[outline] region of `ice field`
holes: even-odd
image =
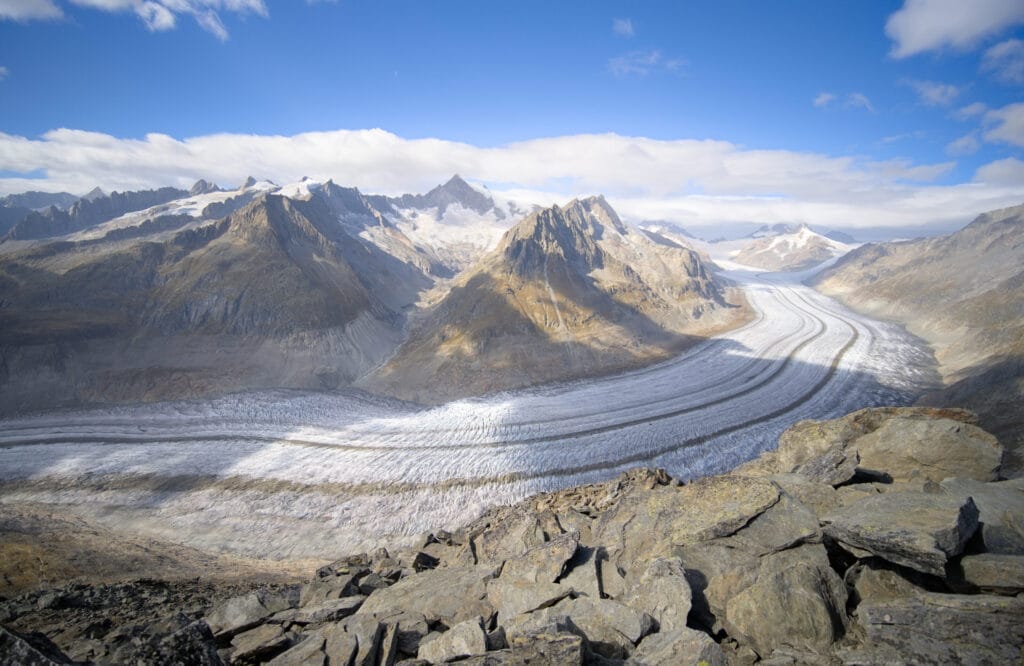
[[[746,326],[703,342],[669,362],[619,375],[459,401],[428,409],[357,393],[255,392],[208,400],[71,411],[0,421],[0,502],[30,502],[54,505],[117,529],[128,529],[210,550],[273,558],[331,557],[372,547],[380,538],[455,527],[494,505],[513,502],[535,492],[605,479],[636,465],[664,467],[676,477],[689,478],[725,471],[773,446],[784,429],[802,418],[832,418],[866,406],[906,403],[934,380],[930,355],[898,327],[859,316],[798,282],[805,274],[761,274],[736,269],[727,276],[743,285],[757,317]]]

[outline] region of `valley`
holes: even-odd
[[[801,418],[828,418],[870,405],[904,404],[937,381],[929,354],[900,328],[864,318],[799,283],[807,273],[761,274],[735,267],[724,275],[743,288],[754,315],[746,325],[700,342],[669,361],[612,376],[495,393],[428,408],[356,392],[258,391],[203,400],[117,406],[8,418],[0,424],[0,502],[57,507],[92,523],[210,551],[281,560],[330,557],[470,520],[491,506],[510,503],[534,493],[604,479],[637,465],[662,467],[683,480],[724,471],[772,447],[783,430]]]

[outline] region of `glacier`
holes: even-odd
[[[809,273],[761,273],[733,265],[725,275],[742,286],[756,317],[745,326],[701,342],[669,361],[618,375],[495,394],[429,408],[357,392],[259,391],[211,399],[64,411],[0,420],[0,503],[27,502],[57,507],[111,527],[215,551],[270,558],[329,558],[465,523],[495,505],[512,503],[534,493],[606,479],[637,465],[662,467],[681,480],[725,471],[773,447],[782,431],[797,420],[832,418],[866,406],[906,404],[936,381],[930,352],[898,326],[861,317],[800,283]]]

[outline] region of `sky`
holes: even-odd
[[[706,234],[743,224],[800,222],[860,232],[863,237],[936,233],[957,228],[984,210],[1024,203],[1024,2],[1014,0],[899,0],[863,2],[607,1],[239,0],[0,0],[0,194],[30,190],[85,192],[97,185],[108,191],[188,184],[200,177],[233,187],[250,175],[283,183],[310,176],[376,193],[422,192],[457,173],[500,194],[542,204],[602,192],[628,221],[669,220]]]

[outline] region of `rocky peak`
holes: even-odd
[[[255,178],[251,176],[248,176],[241,187],[238,189],[244,190],[254,186],[257,182]]]
[[[555,256],[562,258],[580,274],[586,274],[603,264],[603,254],[597,243],[605,236],[606,228],[611,227],[621,234],[626,231],[616,213],[602,197],[591,197],[586,199],[572,201],[563,208],[557,205],[537,211],[526,217],[506,233],[499,245],[499,250],[512,265],[513,271],[522,276],[535,275],[541,271],[549,258]]]
[[[437,208],[437,219],[441,218],[448,207],[454,204],[458,204],[481,215],[494,208],[494,201],[489,195],[478,190],[470,185],[457,174],[445,183],[434,188],[424,195],[405,195],[391,201],[396,205],[402,208],[414,208],[418,209]]]
[[[106,194],[98,185],[80,198],[87,201],[92,201],[106,196]]]
[[[195,196],[220,191],[220,188],[215,184],[208,182],[203,179],[198,179],[189,191],[189,196]]]

